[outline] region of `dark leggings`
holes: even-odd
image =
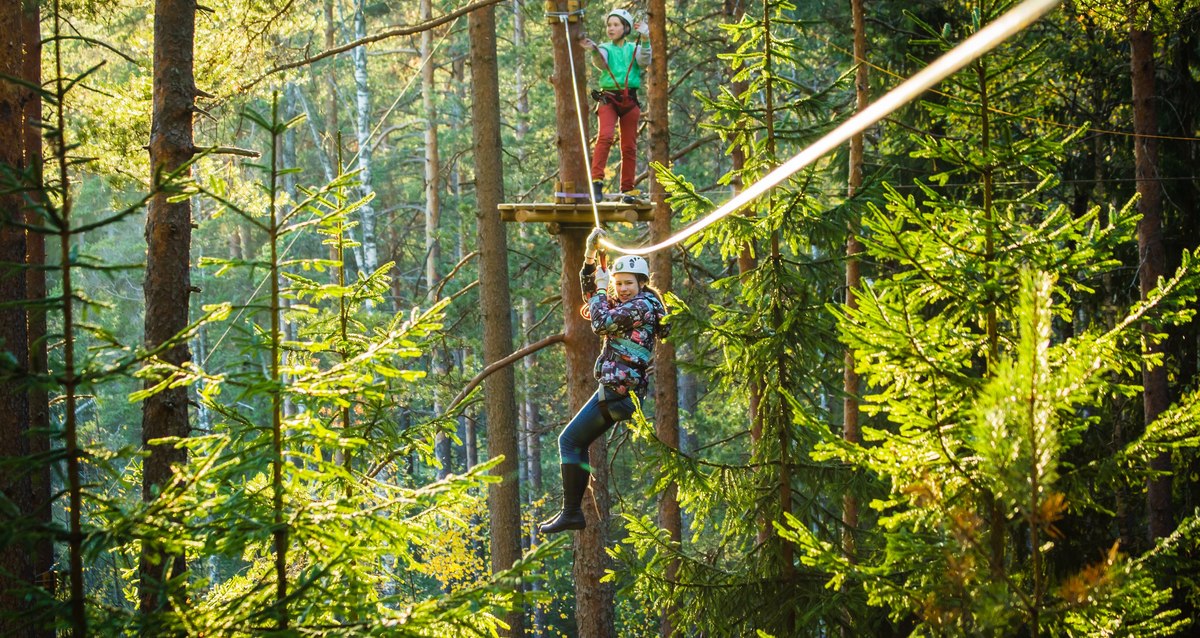
[[[558,439],[561,460],[562,464],[578,464],[590,470],[588,454],[588,447],[618,421],[628,419],[634,412],[633,400],[627,395],[619,397],[610,391],[604,391],[609,398],[606,404],[612,420],[606,418],[601,408],[599,395],[602,390],[598,390],[578,412],[563,430]]]

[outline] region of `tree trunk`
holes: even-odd
[[[44,188],[42,130],[27,123],[42,121],[43,113],[41,97],[32,96],[26,103],[24,132],[26,164],[33,168],[33,198],[43,203],[47,202]],[[21,3],[24,8],[23,32],[25,52],[23,78],[33,85],[41,85],[41,39],[39,2],[27,0]],[[50,452],[49,393],[43,386],[28,390],[30,422],[30,432],[41,432],[29,436],[30,455],[41,455]],[[30,231],[26,236],[26,262],[30,268],[26,272],[27,299],[42,299],[48,295],[44,266],[46,261],[45,235]],[[34,374],[44,374],[48,371],[47,330],[47,316],[45,308],[29,308],[28,315],[29,370]],[[35,520],[48,527],[53,521],[51,465],[45,464],[30,477]],[[47,534],[37,540],[33,548],[33,570],[41,585],[53,596],[55,588],[54,569],[55,558],[53,538]],[[45,225],[44,217],[29,209],[24,219],[28,225]],[[31,634],[51,638],[55,636],[54,630],[48,625]]]
[[[670,150],[668,94],[669,86],[665,0],[649,0],[647,16],[652,56],[648,81],[649,160],[666,166],[670,165]],[[656,343],[654,364],[655,408],[654,417],[657,437],[668,448],[679,450],[678,387],[675,344],[661,340]],[[671,233],[671,210],[655,172],[651,167],[649,190],[650,198],[655,204],[654,218],[650,224],[651,241],[655,243],[665,240]],[[659,523],[675,544],[682,539],[681,514],[677,494],[678,486],[672,482],[662,493],[659,503]],[[662,291],[671,290],[673,283],[672,250],[664,250],[653,254],[650,260],[656,286]],[[674,635],[673,608],[666,606],[660,612],[660,636],[667,637]],[[668,584],[674,581],[679,565],[677,560],[672,560],[665,569]]]
[[[338,160],[339,104],[337,85],[337,72],[335,66],[336,57],[331,57],[327,63],[324,75],[327,92],[325,96],[326,104],[324,116],[325,120],[325,131],[326,139],[324,144],[318,144],[318,148],[324,151],[326,165]],[[334,0],[324,0],[323,13],[325,22],[324,27],[324,40],[325,50],[331,50],[336,45],[337,25],[334,16]],[[332,180],[332,176],[327,179]]]
[[[19,464],[4,474],[0,487],[17,520],[10,519],[6,510],[3,522],[5,529],[17,533],[0,548],[0,634],[32,637],[38,633],[24,613],[28,611],[23,591],[36,586],[39,569],[32,532],[41,508],[34,495],[34,483],[40,484],[40,470],[28,471],[25,465]],[[28,203],[18,188],[8,188],[6,183],[0,190],[0,239],[0,301],[12,305],[0,310],[0,347],[19,361],[27,361],[29,338],[26,311],[17,305],[28,297],[26,273],[19,267],[27,258],[26,232],[20,225],[29,216]],[[31,142],[28,128],[31,104],[41,98],[27,88],[0,77],[0,166],[11,169],[15,175],[36,175],[37,150],[26,146]],[[11,463],[28,458],[34,447],[31,428],[30,402],[25,390],[15,383],[0,383],[0,460]],[[33,70],[26,57],[34,55],[25,39],[29,32],[26,22],[31,17],[24,2],[6,2],[0,9],[0,29],[10,36],[0,40],[0,75],[38,82],[27,74]]]
[[[762,395],[762,385],[757,375],[749,379],[747,386],[748,392],[748,416],[750,423],[750,431],[751,445],[756,448],[760,444],[763,434],[762,417],[760,410]],[[742,145],[734,145],[730,153],[732,179],[730,185],[735,196],[744,186],[741,175],[745,165],[746,155]],[[745,276],[757,267],[753,244],[747,243],[739,253],[737,264],[739,275]],[[739,23],[745,14],[745,2],[741,0],[726,0],[725,12],[731,23]],[[736,97],[744,94],[748,88],[748,82],[744,80],[732,80],[730,84],[730,90]],[[760,519],[760,527],[757,536],[757,543],[764,543],[769,536],[769,523],[764,519]],[[749,217],[754,217],[754,210],[747,209],[743,214]]]
[[[196,91],[193,75],[195,0],[156,0],[154,9],[153,112],[149,149],[152,181],[157,191],[148,207],[145,236],[148,244],[144,287],[145,303],[145,344],[151,348],[164,343],[187,327],[191,284],[189,267],[191,224],[190,199],[171,201],[171,193],[161,191],[162,176],[183,166],[194,154],[192,119]],[[186,437],[188,433],[188,399],[186,387],[163,390],[143,403],[142,442],[150,451],[144,462],[143,497],[148,502],[172,480],[172,466],[186,461],[185,449],[148,443],[162,437]],[[164,589],[165,579],[180,575],[186,568],[184,555],[165,556],[158,547],[143,545],[139,568],[140,611],[147,613],[170,608]],[[186,343],[178,343],[163,353],[164,360],[181,365],[189,359]]]
[[[440,214],[440,166],[438,142],[438,130],[434,78],[435,65],[430,56],[433,49],[433,29],[421,32],[420,55],[423,64],[421,72],[422,106],[425,123],[424,192],[425,198],[424,221],[426,294],[431,301],[439,281],[440,244],[437,238]],[[436,434],[435,453],[441,465],[438,471],[438,479],[445,479],[451,471],[451,440],[443,431]],[[444,379],[448,370],[447,354],[440,349],[435,349],[430,353],[434,379]],[[432,19],[432,0],[421,0],[420,19],[425,22]],[[435,400],[435,412],[440,414],[444,401],[443,393],[438,391]]]
[[[868,106],[869,94],[864,11],[864,0],[851,0],[853,27],[853,43],[855,64],[856,112],[861,112]],[[847,347],[844,356],[843,410],[844,414],[843,434],[845,442],[856,445],[861,443],[861,433],[859,421],[859,376],[855,369],[854,351]],[[860,285],[860,262],[858,256],[864,249],[859,237],[860,220],[856,217],[851,220],[847,239],[845,277],[846,284],[845,303],[851,312],[857,308],[857,291]],[[847,200],[856,197],[863,184],[864,144],[863,133],[858,133],[851,138],[850,144]],[[859,523],[859,505],[856,496],[850,492],[846,492],[843,503],[843,549],[851,561],[855,560],[856,546],[854,533]]]
[[[359,191],[362,197],[373,196],[371,139],[371,125],[370,97],[368,80],[366,46],[359,46],[352,49],[356,95],[356,134],[358,146]],[[359,208],[361,227],[361,246],[354,250],[360,273],[369,274],[378,269],[378,260],[376,240],[376,217],[373,204],[369,202]],[[365,16],[364,7],[366,0],[358,0],[355,7],[354,22],[355,39],[363,39],[366,35]]]
[[[574,535],[574,575],[576,598],[576,622],[579,638],[609,638],[615,635],[613,584],[600,582],[609,563],[605,549],[609,511],[607,444],[602,436],[588,448],[594,471],[590,485],[591,499],[585,496],[583,507],[589,522],[588,527]],[[553,82],[556,96],[556,128],[560,178],[566,192],[581,192],[590,182],[586,149],[582,148],[572,92],[572,72],[575,76],[578,104],[587,104],[584,52],[578,44],[583,30],[580,22],[569,22],[565,30],[562,22],[555,22],[551,27],[554,68]],[[564,327],[569,408],[573,412],[581,408],[597,388],[592,372],[594,360],[599,355],[599,341],[578,311],[583,302],[577,274],[582,268],[584,241],[589,229],[563,226],[558,234],[562,260],[561,291],[565,316]],[[553,5],[556,12],[567,12],[567,3],[559,0]]]
[[[512,327],[505,227],[499,216],[498,206],[503,198],[503,170],[501,160],[500,112],[494,5],[469,14],[470,52],[472,72],[472,112],[480,257],[480,292],[484,339],[484,365],[500,360],[512,353]],[[484,384],[490,458],[505,457],[494,471],[503,480],[489,487],[489,502],[492,566],[493,573],[508,569],[520,558],[521,534],[518,473],[517,419],[513,367],[506,366],[487,377]],[[524,636],[524,612],[519,603],[506,618],[508,636]]]
[[[437,239],[440,210],[440,166],[438,140],[438,116],[435,103],[435,93],[434,76],[435,65],[430,57],[433,49],[433,30],[427,29],[421,33],[420,56],[425,62],[422,68],[422,105],[425,122],[424,136],[425,142],[424,175],[425,173],[425,276],[428,290],[434,290],[439,279],[438,264],[440,257],[440,245]],[[421,0],[421,21],[432,20],[432,0]]]
[[[605,437],[599,437],[589,448],[592,470],[590,497],[584,496],[583,507],[588,523],[587,528],[576,533],[573,539],[577,637],[582,638],[612,638],[615,634],[612,584],[599,582],[609,565],[605,548],[610,510],[608,483],[607,442]],[[563,228],[558,236],[562,253],[563,271],[561,281],[561,292],[565,314],[564,347],[567,365],[567,394],[571,413],[578,411],[597,389],[592,370],[594,361],[599,354],[599,340],[591,330],[590,323],[579,315],[578,310],[584,303],[577,273],[582,269],[586,229]]]
[[[1157,170],[1157,120],[1154,106],[1155,86],[1154,38],[1152,32],[1135,27],[1130,32],[1132,97],[1134,113],[1136,177],[1139,196],[1138,209],[1141,216],[1138,227],[1140,297],[1145,300],[1165,271],[1165,255],[1163,245],[1161,207],[1162,195]],[[1166,537],[1174,528],[1171,503],[1171,476],[1166,476],[1148,481],[1148,531],[1151,539]],[[1170,401],[1166,366],[1143,367],[1144,405],[1144,421],[1147,427],[1169,406]],[[1169,453],[1163,453],[1151,461],[1151,469],[1158,472],[1170,472],[1171,466]],[[1165,353],[1165,344],[1149,342],[1146,354]],[[1147,324],[1143,330],[1148,335],[1156,330]]]

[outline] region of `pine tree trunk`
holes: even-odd
[[[17,636],[38,635],[23,613],[28,609],[21,590],[35,586],[39,572],[32,539],[27,535],[41,509],[34,495],[35,473],[19,465],[6,471],[0,484],[6,507],[3,523],[5,530],[18,532],[16,538],[9,537],[0,549],[0,634]],[[11,266],[25,263],[27,255],[26,232],[18,223],[25,222],[27,206],[19,189],[0,188],[0,261],[4,266],[0,279],[0,301],[10,305],[22,302],[28,297],[26,273]],[[41,99],[27,88],[0,76],[0,165],[18,175],[28,170],[37,159],[35,149],[26,147],[30,140],[27,119],[31,102]],[[0,383],[0,460],[10,463],[28,457],[33,450],[29,398],[24,389],[13,383]],[[26,20],[30,18],[23,2],[6,2],[0,9],[0,28],[8,36],[0,40],[0,75],[31,80],[27,74],[31,69],[26,57],[34,53],[28,49]],[[16,305],[0,309],[0,347],[20,362],[29,358],[26,311]],[[10,510],[19,520],[9,520]]]
[[[778,165],[778,158],[775,125],[773,35],[771,19],[772,13],[769,0],[763,0],[763,71],[768,80],[764,83],[763,100],[766,150],[771,163],[769,169]],[[782,402],[772,414],[775,420],[780,471],[776,486],[780,498],[778,519],[783,522],[786,516],[792,513],[790,455],[790,428],[792,420],[786,402]],[[795,572],[794,547],[790,541],[780,538],[779,565],[780,576],[786,584],[791,582]],[[771,239],[771,267],[778,271],[784,268],[780,248],[780,230],[774,230]],[[793,634],[796,617],[795,610],[789,609],[784,612],[783,626],[788,635]],[[781,354],[777,356],[776,364],[779,375],[778,382],[787,388],[786,363]],[[775,304],[773,308],[772,329],[778,331],[782,328],[783,320],[780,304]],[[767,535],[774,536],[773,529],[767,529]]]
[[[481,307],[484,332],[484,365],[498,361],[512,353],[512,325],[505,227],[499,216],[498,206],[503,198],[503,177],[500,124],[499,83],[496,53],[495,8],[489,6],[470,13],[469,19],[472,96],[473,139],[476,170],[480,264]],[[506,366],[488,377],[484,383],[489,458],[505,457],[494,471],[503,481],[489,486],[489,502],[492,567],[493,573],[508,569],[520,558],[521,536],[518,472],[517,420],[513,366]],[[525,636],[523,606],[519,604],[504,620],[509,625],[506,636]]]
[[[665,0],[649,0],[647,17],[652,55],[648,81],[649,159],[665,166],[670,165],[669,109],[668,100],[669,83]],[[678,384],[674,343],[660,341],[656,343],[654,357],[654,419],[657,437],[668,448],[679,450]],[[651,169],[649,193],[655,207],[654,217],[650,225],[651,241],[657,243],[671,235],[671,210],[655,172]],[[680,507],[677,496],[678,486],[673,482],[664,489],[659,501],[659,523],[674,543],[680,543],[682,536]],[[650,259],[655,283],[659,290],[666,291],[673,287],[673,251],[665,250],[653,254]],[[675,634],[672,618],[674,610],[668,605],[661,610],[659,633],[665,638]],[[666,568],[667,582],[673,582],[679,567],[678,561],[672,561]]]
[[[153,184],[160,187],[162,176],[181,167],[194,155],[192,120],[196,91],[193,75],[195,0],[156,0],[154,9],[153,110],[149,149]],[[146,225],[147,252],[145,282],[145,345],[152,347],[163,344],[186,327],[189,315],[191,211],[190,200],[170,201],[171,193],[158,192],[149,203]],[[144,462],[143,497],[148,502],[172,480],[172,466],[186,461],[186,450],[148,443],[162,437],[186,437],[189,433],[187,388],[164,389],[143,403],[142,442],[150,451]],[[166,556],[151,545],[143,545],[139,569],[140,610],[145,613],[169,608],[163,589],[165,579],[181,574],[186,568],[184,556]],[[173,364],[182,364],[190,358],[185,342],[169,348],[162,357]]]
[[[1165,272],[1165,255],[1163,246],[1161,205],[1162,197],[1157,165],[1157,120],[1154,106],[1155,88],[1154,36],[1152,32],[1135,27],[1130,32],[1132,95],[1134,114],[1136,179],[1139,196],[1138,209],[1141,216],[1138,227],[1139,263],[1139,278],[1141,297],[1144,301]],[[1165,477],[1149,480],[1147,496],[1149,517],[1148,530],[1151,539],[1163,538],[1174,530],[1171,499],[1171,477]],[[1144,422],[1148,427],[1170,404],[1167,370],[1165,366],[1143,367]],[[1170,472],[1171,463],[1169,454],[1163,453],[1151,461],[1151,469],[1158,472]],[[1165,353],[1165,343],[1150,343],[1145,354]],[[1148,324],[1144,330],[1148,334],[1156,331]]]
[[[748,397],[748,418],[750,422],[750,433],[751,445],[756,448],[762,439],[763,431],[762,417],[760,411],[762,396],[762,384],[758,376],[750,378],[747,385]],[[746,160],[745,149],[740,145],[734,145],[730,152],[731,170],[732,178],[730,183],[734,196],[743,189],[742,173]],[[737,264],[739,275],[745,276],[757,267],[753,244],[747,243],[739,253]],[[726,0],[725,11],[730,23],[739,23],[745,15],[745,2],[741,0]],[[730,90],[735,97],[744,94],[748,87],[747,80],[730,80]],[[769,537],[769,523],[762,518],[756,541],[761,544]],[[743,214],[749,217],[754,217],[754,211],[748,209]]]
[[[589,527],[573,535],[577,638],[609,638],[615,636],[614,592],[611,583],[600,583],[609,563],[605,550],[609,512],[607,445],[603,436],[588,448],[594,471],[591,478],[589,496],[585,496],[583,504]],[[572,71],[577,81],[576,86],[579,105],[587,104],[584,52],[578,43],[584,32],[580,22],[568,23],[569,35],[558,20],[550,26],[554,61],[553,81],[556,98],[556,125],[559,174],[565,190],[574,192],[587,187],[590,181],[586,149],[582,148],[572,92]],[[562,260],[561,291],[565,316],[564,328],[569,408],[572,413],[581,408],[597,389],[591,368],[599,352],[599,341],[578,311],[583,302],[578,277],[583,261],[584,242],[588,228],[562,227],[558,235]],[[568,11],[567,2],[558,0],[553,7],[556,12]],[[586,127],[589,115],[584,113]]]
[[[42,132],[27,123],[41,121],[43,116],[42,100],[35,96],[26,102],[24,131],[25,135],[24,150],[28,165],[34,168],[33,198],[44,203],[47,199],[44,190]],[[27,0],[21,3],[24,9],[23,32],[25,52],[23,78],[35,85],[41,85],[41,35],[39,2]],[[31,455],[42,455],[50,451],[50,426],[49,393],[45,388],[36,387],[28,390],[30,421],[29,450]],[[46,262],[45,235],[30,231],[26,236],[26,262],[30,267],[26,273],[27,299],[41,299],[47,296],[46,272],[41,268]],[[29,308],[28,316],[29,370],[36,375],[48,372],[47,329],[47,316],[45,308]],[[39,523],[49,526],[52,522],[52,476],[50,464],[45,464],[31,476],[31,490],[34,517]],[[48,593],[54,594],[54,542],[48,534],[36,541],[32,553],[34,574]],[[26,224],[44,226],[45,220],[33,210],[25,215]],[[53,638],[56,632],[49,626],[34,630],[29,635]]]
[[[316,145],[325,152],[324,164],[328,165],[338,160],[339,104],[337,86],[337,74],[335,66],[336,57],[330,59],[326,64],[325,75],[325,85],[327,90],[325,97],[325,143]],[[333,49],[336,44],[337,24],[334,18],[334,0],[324,0],[323,8],[324,24],[324,46],[327,51]],[[331,181],[333,179],[330,175],[327,179]],[[309,124],[315,125],[315,120]]]
[[[358,179],[361,184],[359,190],[362,197],[373,195],[371,139],[371,118],[366,46],[358,46],[352,50],[356,93],[356,134],[358,145],[357,166],[359,170]],[[376,238],[376,217],[373,204],[369,202],[359,208],[361,236],[361,245],[354,250],[360,273],[369,274],[378,269],[378,260]],[[354,21],[355,38],[360,39],[366,37],[365,14],[364,7],[366,0],[357,0],[355,8]]]

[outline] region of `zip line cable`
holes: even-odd
[[[361,154],[364,146],[370,142],[391,112],[396,108],[399,102],[412,86],[416,78],[420,76],[424,67],[432,58],[452,31],[460,18],[455,18],[429,53],[421,62],[416,71],[409,79],[408,83],[402,88],[397,97],[381,118],[376,126],[369,134],[365,144],[360,147],[347,165],[355,163]],[[270,276],[263,278],[256,287],[245,304],[243,304],[217,341],[213,344],[201,365],[207,365],[208,361],[232,329],[237,320],[243,315],[250,301],[258,295]],[[280,255],[280,259],[286,258],[295,244],[310,226],[306,226],[296,233]]]
[[[690,225],[663,241],[649,246],[637,247],[620,246],[602,237],[600,241],[605,247],[628,255],[647,255],[685,240],[753,201],[801,169],[808,166],[851,138],[911,101],[942,80],[988,52],[1013,35],[1019,32],[1059,4],[1061,0],[1026,0],[961,43],[872,104],[800,152],[702,219]]]
[[[1112,130],[1089,126],[1085,130],[1090,133],[1135,138],[1167,140],[1172,141],[1193,142],[1200,141],[1200,137],[1143,134],[1128,131]],[[809,34],[809,36],[820,41],[831,48],[852,58],[856,64],[862,64],[870,68],[897,79],[904,78],[899,73],[866,60],[862,60],[854,58],[853,52],[816,33]],[[1018,114],[994,107],[989,105],[988,111],[997,114],[1018,118],[1025,121],[1066,129],[1074,130],[1080,128],[1053,120]],[[979,107],[980,103],[962,99],[936,89],[930,89],[930,92],[940,96],[961,101]]]
[[[589,150],[585,133],[582,109],[579,99],[579,90],[573,55],[573,49],[568,19],[569,14],[558,14],[559,19],[564,29],[564,33],[569,62],[572,85],[572,94],[574,102],[578,129],[585,169],[584,173],[589,177],[588,187],[595,228],[599,228],[601,224],[594,189],[590,183],[590,166],[588,162]]]

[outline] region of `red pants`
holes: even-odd
[[[593,180],[603,180],[617,122],[620,122],[620,147],[621,157],[620,190],[624,192],[634,189],[636,165],[636,147],[637,129],[640,116],[640,107],[636,106],[620,116],[613,105],[602,102],[597,107],[599,127],[591,168],[591,176]]]

